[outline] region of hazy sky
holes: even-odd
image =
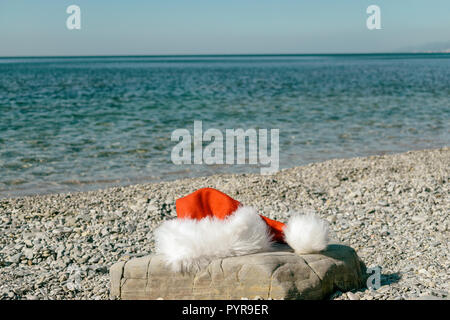
[[[332,53],[355,52],[388,52],[407,47],[419,46],[429,43],[450,41],[450,0],[307,0],[162,0],[158,1],[146,0],[109,1],[91,0],[0,0],[0,56],[69,55],[176,54],[257,53]],[[74,3],[81,8],[81,30],[67,30],[66,25],[66,8]],[[373,3],[381,8],[381,30],[368,30],[366,26],[367,17],[366,8]]]

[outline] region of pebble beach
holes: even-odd
[[[282,170],[272,175],[244,174],[227,174],[157,183],[142,184],[85,192],[56,194],[0,199],[0,299],[111,299],[109,288],[109,267],[116,262],[152,253],[154,248],[153,231],[163,220],[176,218],[175,200],[203,187],[217,188],[243,203],[252,206],[267,217],[285,222],[293,212],[314,212],[329,222],[332,239],[353,247],[367,267],[381,267],[381,286],[376,290],[363,288],[349,292],[336,292],[328,299],[372,300],[383,299],[447,299],[450,288],[449,224],[450,204],[449,189],[450,169],[450,147],[422,150],[396,154],[330,160]]]

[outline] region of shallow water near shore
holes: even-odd
[[[280,168],[286,168],[334,158],[346,158],[445,146],[450,140],[450,54],[375,54],[369,55],[234,56],[162,57],[0,58],[0,198],[40,193],[93,190],[108,186],[165,180],[222,173],[259,172],[258,166],[240,165],[228,166],[174,165],[169,156],[176,143],[170,139],[173,129],[184,128],[193,131],[194,120],[202,120],[204,129],[215,128],[224,131],[228,128],[280,129]]]

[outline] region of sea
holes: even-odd
[[[110,187],[224,173],[259,173],[261,164],[174,164],[171,154],[178,142],[170,139],[175,129],[186,129],[193,133],[194,121],[202,121],[203,131],[212,128],[225,133],[226,129],[279,129],[279,169],[287,168],[330,159],[396,153],[411,150],[448,146],[450,141],[450,54],[425,54],[245,55],[178,56],[35,57],[0,57],[0,198],[39,194],[84,191]]]

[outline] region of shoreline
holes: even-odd
[[[64,181],[59,183],[53,182],[43,183],[46,185],[56,185],[62,191],[48,191],[52,188],[40,186],[35,189],[37,191],[29,191],[26,189],[22,191],[16,190],[9,191],[7,190],[0,190],[0,200],[17,199],[27,197],[35,197],[51,195],[62,195],[75,194],[89,192],[98,192],[116,188],[126,188],[134,186],[140,186],[149,184],[170,183],[178,181],[206,178],[218,176],[260,175],[257,172],[245,173],[239,171],[234,173],[225,171],[218,173],[205,174],[201,172],[192,171],[192,176],[182,175],[178,177],[172,173],[167,173],[162,176],[154,176],[104,180],[83,181],[78,183],[72,180],[68,181]],[[424,149],[422,148],[415,149],[413,148],[406,151],[381,151],[368,155],[340,157],[328,159],[318,159],[301,165],[279,169],[278,173],[287,170],[292,170],[298,168],[330,161],[343,160],[347,160],[363,158],[370,158],[382,156],[391,156],[410,152],[427,151],[450,148],[450,146],[438,146]],[[62,186],[69,186],[67,185],[80,186],[85,186],[78,190],[72,190],[60,188]],[[187,168],[181,171],[190,172]],[[255,167],[255,171],[261,167]],[[13,194],[6,196],[8,192]]]
[[[272,175],[264,176],[257,174],[225,174],[108,188],[92,191],[38,195],[0,199],[0,276],[3,280],[0,284],[0,299],[109,299],[109,267],[120,259],[149,254],[153,249],[152,231],[164,220],[176,217],[174,200],[202,187],[217,188],[243,203],[253,206],[267,217],[285,222],[291,211],[312,211],[329,222],[332,239],[351,245],[368,267],[378,266],[382,267],[381,288],[375,291],[362,289],[351,294],[336,292],[332,299],[412,299],[427,296],[446,299],[450,290],[447,271],[450,260],[448,253],[450,199],[448,199],[450,170],[450,147],[392,154],[330,160],[282,170]]]

